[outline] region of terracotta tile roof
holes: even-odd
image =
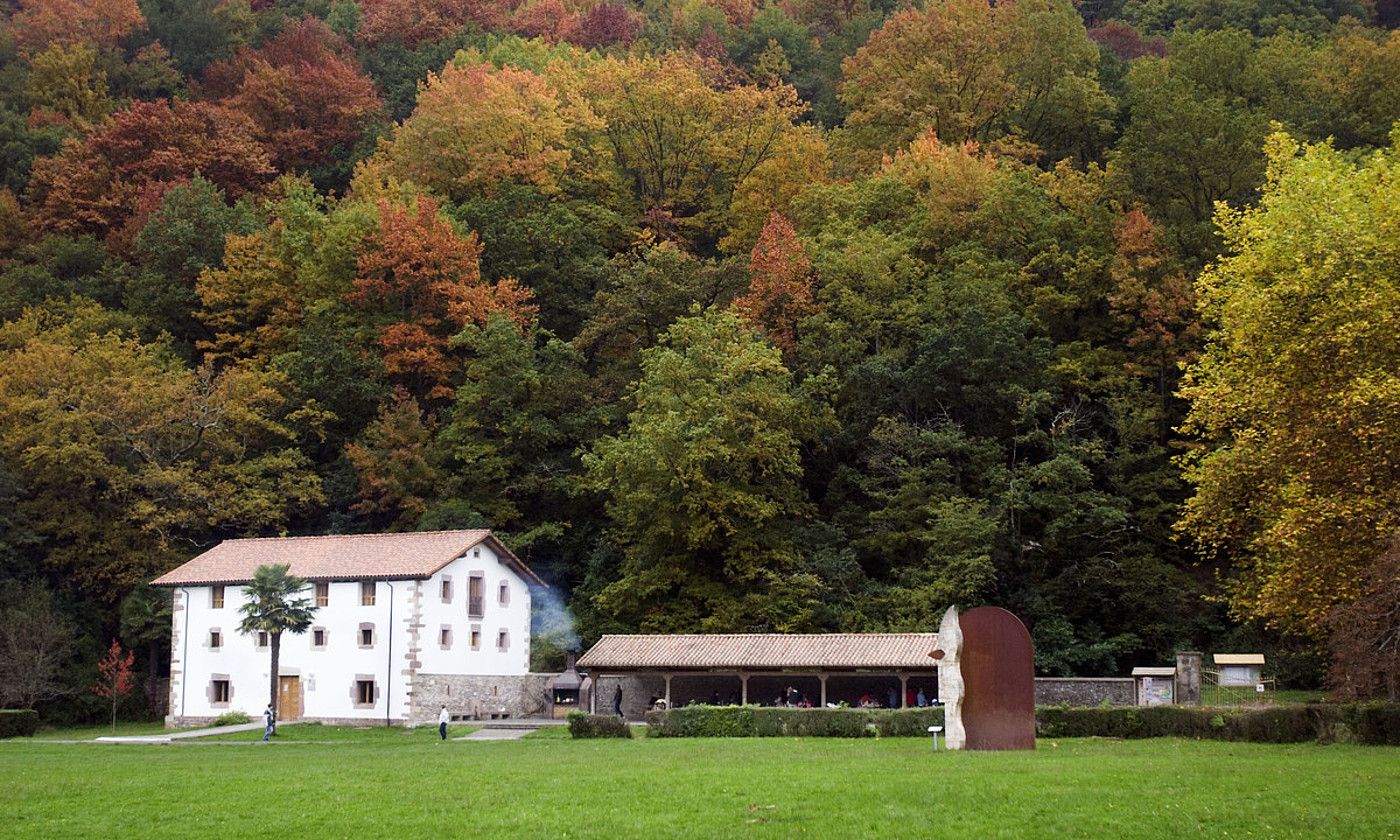
[[[902,668],[932,669],[936,663],[928,654],[937,647],[937,633],[871,633],[867,634],[745,634],[723,635],[605,635],[577,661],[580,668],[629,670],[650,669],[779,669],[802,668],[847,669]]]
[[[486,543],[528,581],[544,587],[544,583],[488,530],[447,531],[352,535],[234,539],[226,540],[151,582],[157,586],[248,583],[258,567],[267,564],[287,564],[293,575],[316,581],[364,579],[425,579],[478,544]]]

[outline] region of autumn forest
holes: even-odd
[[[0,705],[38,705],[60,718],[103,714],[86,690],[112,638],[136,650],[143,675],[166,668],[170,603],[144,583],[226,537],[490,527],[554,587],[587,642],[606,632],[931,630],[948,603],[1005,605],[1028,623],[1042,675],[1118,675],[1181,650],[1263,650],[1283,683],[1365,697],[1396,693],[1400,677],[1400,36],[1394,0],[569,0],[6,0],[0,30]],[[557,640],[536,641],[537,668],[557,666]]]

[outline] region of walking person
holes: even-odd
[[[438,719],[439,725],[440,740],[445,741],[447,736],[447,728],[450,718],[447,708],[444,703],[441,708],[440,714]]]
[[[264,742],[269,741],[270,737],[274,732],[274,714],[270,702],[263,713],[265,724],[265,731],[262,739]]]
[[[623,693],[620,682],[615,689],[613,700],[613,704],[614,714],[619,717],[623,717],[622,707]]]

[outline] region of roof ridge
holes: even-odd
[[[220,544],[234,542],[305,540],[312,540],[346,538],[398,538],[408,536],[427,536],[451,534],[465,534],[490,533],[490,529],[448,529],[446,530],[397,532],[382,532],[359,534],[324,534],[228,538],[220,541]]]

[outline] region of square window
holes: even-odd
[[[270,642],[269,635],[266,631],[259,631],[257,635],[257,646],[260,648],[264,648],[268,647]]]
[[[224,607],[225,595],[225,585],[216,585],[211,587],[211,609],[221,609]]]
[[[374,606],[376,601],[376,584],[372,581],[362,581],[360,586],[361,588],[361,600],[362,606]]]
[[[357,704],[362,705],[374,705],[375,683],[371,680],[359,680],[356,684],[356,690]]]
[[[222,648],[222,635],[220,631],[211,629],[209,639],[209,646],[212,648]]]
[[[509,644],[509,633],[505,630],[501,630],[498,632],[497,645],[499,651],[504,651],[508,650]]]
[[[479,628],[473,628],[470,633],[471,650],[479,650],[481,642],[481,632]]]
[[[450,627],[444,627],[440,629],[440,645],[445,648],[450,647],[452,642],[452,632]]]
[[[319,628],[313,629],[313,647],[324,647],[326,643],[326,630]]]
[[[329,587],[329,583],[323,582],[315,584],[315,603],[317,607],[324,607],[328,606]]]
[[[362,627],[360,630],[360,643],[362,647],[369,647],[373,646],[374,638],[374,632],[372,627]]]
[[[212,702],[218,704],[227,704],[230,700],[230,685],[228,680],[212,680]]]

